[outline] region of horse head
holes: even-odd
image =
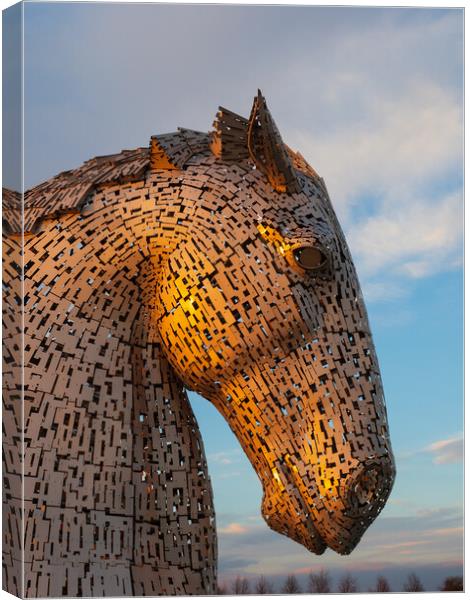
[[[264,491],[262,512],[270,527],[320,554],[327,546],[343,554],[350,553],[384,505],[393,484],[394,466],[378,364],[354,264],[321,177],[284,143],[260,92],[247,119],[221,108],[212,135],[186,130],[152,137],[150,146],[92,159],[77,169],[66,171],[22,194],[5,191],[4,281],[5,303],[5,457],[7,589],[20,596],[210,594],[216,590],[216,545],[211,486],[201,438],[184,387],[195,390],[213,403],[228,422],[261,479]],[[14,566],[18,545],[15,533],[24,530],[25,570],[20,578]],[[23,457],[18,462],[17,440],[24,440]],[[24,480],[24,495],[13,495]],[[18,351],[24,340],[25,362]]]
[[[259,92],[248,120],[221,107],[217,117],[209,151],[192,154],[179,181],[192,201],[182,199],[176,215],[172,213],[173,227],[181,226],[181,235],[161,265],[153,316],[166,356],[185,385],[211,401],[230,424],[262,482],[264,493],[262,513],[271,528],[296,540],[315,553],[322,553],[327,546],[344,555],[350,552],[383,507],[390,492],[395,474],[379,368],[357,275],[349,251],[323,181],[302,157],[285,146],[262,96]],[[153,154],[156,167],[171,168],[171,160],[162,166],[163,154],[156,139]]]

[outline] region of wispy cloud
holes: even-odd
[[[463,230],[463,205],[461,192],[457,192],[444,196],[436,202],[415,200],[406,206],[399,205],[395,208],[388,203],[379,214],[367,218],[350,229],[349,234],[350,243],[358,261],[361,272],[366,276],[373,276],[385,270],[400,275],[413,278],[419,278],[455,267],[462,248]]]
[[[223,451],[209,454],[208,458],[211,463],[219,465],[227,466],[239,463],[242,456],[242,451],[239,449],[233,449],[231,450]]]
[[[462,436],[458,436],[451,438],[437,441],[425,448],[425,451],[433,455],[433,462],[436,464],[448,464],[461,462],[463,459],[464,444]]]
[[[238,535],[246,533],[250,530],[245,526],[239,523],[233,522],[226,526],[221,528],[218,528],[218,533],[228,535]]]
[[[399,298],[403,298],[407,293],[406,287],[400,283],[389,280],[390,281],[376,281],[366,280],[362,288],[363,293],[368,301],[374,301],[395,300]]]
[[[243,476],[241,471],[226,471],[217,475],[218,479],[223,480],[228,479],[232,479]]]
[[[451,536],[457,534],[463,535],[464,529],[463,531],[463,527],[455,527],[451,528],[448,528],[436,529],[432,531],[432,535],[437,536],[444,536],[442,537]]]
[[[383,544],[379,547],[385,550],[392,550],[396,551],[404,549],[407,549],[429,543],[427,540],[414,540],[412,541],[408,541],[400,542],[393,544]]]
[[[351,114],[351,121],[343,123],[341,130],[325,131],[321,136],[303,132],[296,133],[298,144],[309,157],[319,157],[312,161],[326,179],[335,202],[344,217],[351,218],[350,209],[357,207],[357,200],[360,195],[378,195],[378,207],[381,199],[393,204],[397,210],[403,208],[414,195],[418,187],[432,191],[432,183],[443,176],[448,176],[461,166],[463,133],[461,102],[452,91],[441,88],[434,83],[421,81],[419,85],[407,84],[396,99],[390,97],[388,90],[375,90],[374,97],[369,97],[371,85],[364,87],[362,100],[367,109],[367,119],[358,123]]]
[[[402,451],[397,454],[397,459],[401,461],[406,461],[415,457],[426,455],[430,455],[434,464],[449,464],[463,462],[464,446],[463,434],[459,433],[447,438],[434,442],[423,447]]]

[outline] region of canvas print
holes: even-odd
[[[453,9],[23,2],[4,10],[3,317],[3,590],[19,597],[71,597],[449,591],[463,591],[462,250],[462,85],[463,10]]]

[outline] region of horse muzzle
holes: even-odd
[[[311,479],[299,481],[299,477],[291,468],[287,468],[285,463],[274,469],[274,480],[265,486],[262,511],[266,521],[272,529],[293,539],[315,554],[322,554],[327,546],[339,554],[348,554],[356,547],[366,530],[382,510],[391,491],[395,475],[394,462],[388,454],[380,457],[372,457],[363,463],[357,465],[342,479],[342,483],[338,486],[323,490],[321,485],[317,485]]]

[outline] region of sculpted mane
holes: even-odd
[[[220,106],[218,115],[214,123],[214,132],[205,133],[179,127],[177,132],[152,136],[148,147],[142,147],[131,150],[124,150],[117,154],[98,156],[90,159],[76,169],[65,171],[25,192],[24,197],[24,234],[34,234],[39,231],[42,220],[46,219],[57,218],[61,215],[79,213],[92,193],[113,185],[122,185],[144,180],[149,171],[164,170],[182,170],[190,158],[196,154],[212,152],[228,163],[234,163],[252,159],[247,152],[242,150],[249,121]],[[21,193],[3,188],[3,220],[4,230],[7,235],[21,235]],[[293,151],[283,143],[284,149],[295,169],[314,179],[323,186],[323,181],[298,151]],[[221,148],[232,148],[228,154]],[[237,135],[240,149],[237,151]]]
[[[148,148],[138,148],[134,150],[125,150],[118,154],[96,157],[87,161],[79,168],[63,172],[25,192],[24,197],[24,234],[31,234],[37,232],[43,219],[57,217],[63,214],[80,212],[89,194],[101,187],[137,181],[143,178],[149,166],[150,160],[150,153]],[[21,222],[18,212],[20,208],[21,194],[4,189],[3,198],[3,213],[4,225],[8,234],[12,235],[21,233]]]

